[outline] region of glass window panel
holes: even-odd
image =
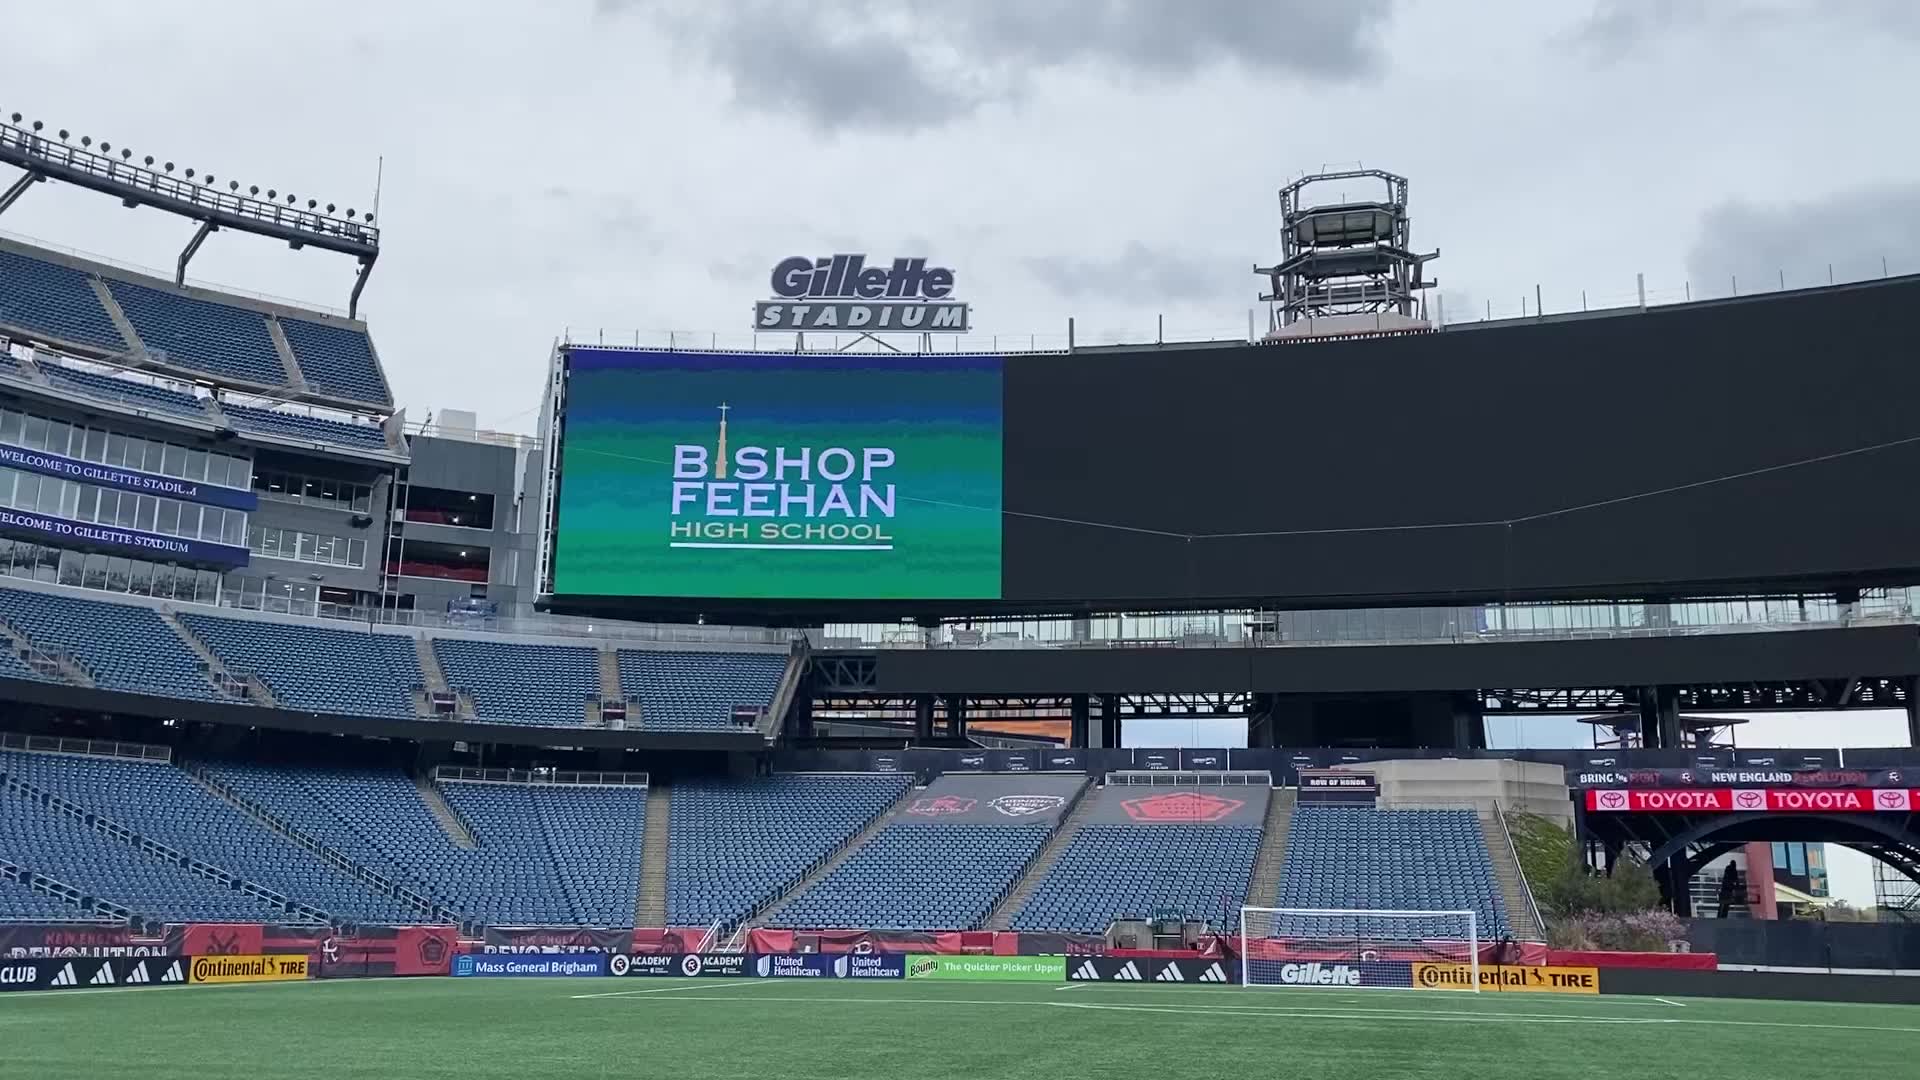
[[[296,558],[301,561],[309,561],[313,559],[316,538],[314,534],[302,532],[296,534],[298,545]]]
[[[169,444],[164,447],[162,473],[167,476],[179,478],[185,475],[186,453],[185,448]]]
[[[82,456],[84,460],[95,463],[101,462],[104,458],[107,436],[106,432],[96,429],[86,429],[82,449]]]
[[[356,511],[363,513],[367,512],[370,506],[370,488],[359,486],[355,488],[351,507]]]
[[[140,496],[138,499],[136,516],[134,528],[149,532],[154,531],[156,512],[160,500],[153,496]]]
[[[317,481],[311,478],[302,476],[294,478],[294,482],[297,483],[299,497],[304,500],[316,499],[319,495],[319,485]]]
[[[162,598],[171,598],[173,594],[174,567],[170,564],[156,564],[153,569],[151,595]]]
[[[0,506],[10,507],[14,505],[13,501],[15,485],[19,474],[9,469],[0,469]]]
[[[132,560],[129,571],[129,580],[128,591],[137,595],[147,595],[151,593],[153,565],[143,560]]]
[[[62,484],[62,494],[60,514],[71,519],[76,518],[79,500],[83,489],[86,485],[68,482]]]
[[[128,440],[125,436],[115,433],[109,433],[104,463],[115,466],[124,466],[126,457]]]
[[[349,540],[349,565],[355,567],[365,567],[366,540],[355,538]]]
[[[312,556],[314,560],[323,563],[331,563],[333,558],[333,544],[334,538],[330,536],[314,536],[312,546]]]
[[[148,445],[147,440],[133,437],[128,437],[126,441],[127,445],[126,452],[125,467],[135,470],[142,470]]]
[[[33,449],[44,450],[47,436],[48,421],[44,418],[28,415],[24,421],[22,442],[26,447]]]
[[[197,576],[194,600],[203,603],[214,603],[218,600],[219,583],[220,579],[218,574],[210,571],[200,571]]]
[[[118,526],[129,528],[133,527],[137,514],[138,504],[141,497],[128,493],[122,493],[116,507],[115,522]]]
[[[0,442],[12,444],[17,444],[21,441],[22,431],[23,415],[18,411],[9,409],[0,412]]]
[[[71,586],[79,586],[83,584],[83,570],[85,559],[83,552],[67,551],[61,554],[58,571],[58,580],[60,584]]]
[[[105,587],[109,556],[97,553],[88,553],[84,568],[84,585],[88,588],[100,589]]]
[[[242,543],[246,530],[246,514],[230,510],[226,515],[225,524],[222,531],[222,542],[237,546]]]
[[[179,535],[189,538],[196,538],[200,536],[202,508],[192,504],[180,503],[181,517]]]
[[[130,559],[122,557],[111,557],[108,562],[106,587],[109,591],[122,592],[127,591],[130,572]]]
[[[207,475],[206,482],[213,485],[226,486],[228,482],[228,459],[224,455],[216,454],[209,454],[207,460]]]
[[[269,556],[277,557],[280,552],[280,530],[271,528],[261,530],[261,545],[259,549],[262,554]]]
[[[141,470],[153,474],[161,473],[164,461],[165,445],[156,441],[147,443],[144,454]]]
[[[195,449],[188,452],[186,466],[185,478],[196,482],[205,480],[208,456],[207,452]]]
[[[51,584],[57,582],[58,566],[60,551],[51,547],[39,546],[35,549],[36,560],[33,567],[32,575],[35,580]]]
[[[235,474],[237,478],[236,486],[245,487],[250,485],[253,466],[251,459],[243,458],[234,459],[238,463],[239,471]]]
[[[123,493],[107,489],[99,489],[99,505],[93,520],[105,524],[114,524],[117,519],[117,508]],[[124,494],[125,499],[131,500],[136,497],[130,494]]]
[[[97,520],[101,490],[88,485],[79,485],[78,501],[75,516],[77,520],[92,522]]]
[[[165,535],[178,535],[180,527],[181,512],[182,504],[169,500],[160,504],[156,519],[155,531]]]
[[[339,486],[337,481],[330,479],[323,479],[318,482],[321,498],[327,501],[336,503],[341,501]]]
[[[39,491],[42,479],[39,475],[30,473],[19,473],[12,506],[19,509],[31,510],[37,506]]]
[[[10,539],[0,537],[0,577],[10,573],[15,543]]]
[[[63,456],[67,456],[72,433],[71,425],[66,422],[57,420],[50,420],[46,449],[51,453]]]
[[[1807,847],[1802,843],[1795,842],[1788,845],[1789,865],[1789,872],[1797,876],[1804,876],[1807,871],[1805,856]]]

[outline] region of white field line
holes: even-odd
[[[611,992],[569,995],[574,1000],[584,1000],[608,998],[622,998],[643,995],[709,990],[734,989],[758,985],[778,985],[780,980],[762,979],[731,979],[727,980],[706,980],[687,985],[678,985]]]

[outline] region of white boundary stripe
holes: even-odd
[[[704,990],[735,989],[751,986],[778,985],[782,980],[745,978],[728,980],[710,979],[689,984],[599,993],[569,995],[574,1000],[582,1000],[630,997],[644,995]]]
[[[1086,989],[1093,984],[1086,982],[1074,982],[1059,986],[1054,987],[1055,992]]]
[[[1687,1007],[1684,1003],[1675,1001],[1662,997],[1656,997],[1652,999],[1674,1007]]]

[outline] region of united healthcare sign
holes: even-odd
[[[791,257],[780,262],[771,274],[772,299],[756,303],[755,326],[756,331],[852,331],[858,333],[967,333],[970,328],[969,306],[952,299],[954,272],[949,268],[929,265],[926,257],[895,258],[890,265],[869,265],[865,254],[836,254],[825,258]]]

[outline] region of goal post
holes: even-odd
[[[1478,992],[1480,988],[1480,945],[1476,912],[1469,910],[1397,910],[1242,907],[1237,940],[1242,986],[1296,986],[1344,989],[1430,989]]]

